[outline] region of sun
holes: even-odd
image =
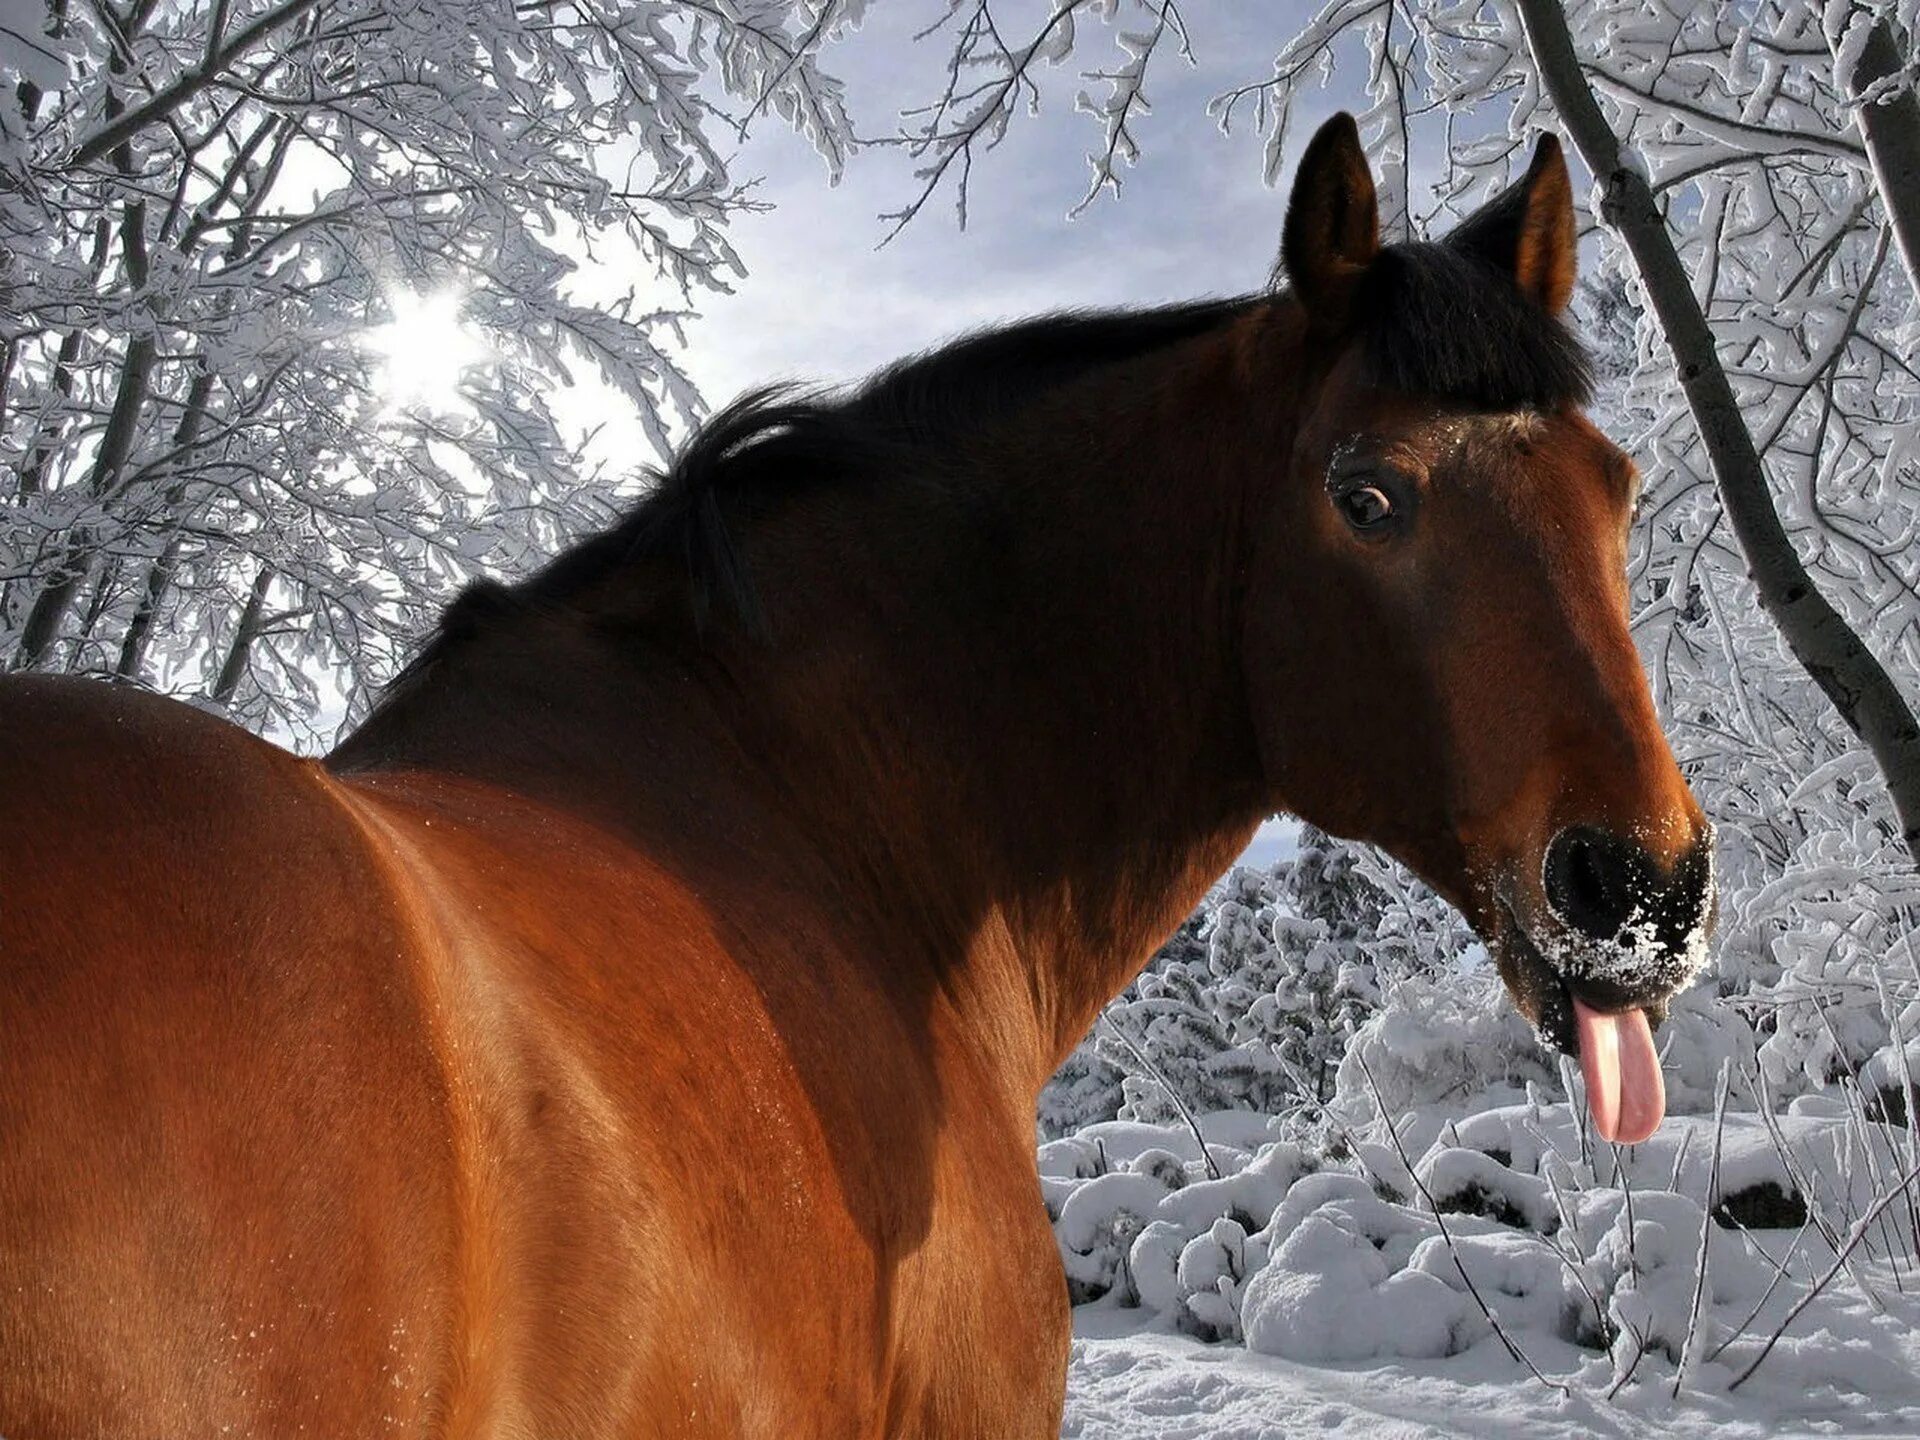
[[[419,409],[439,412],[460,411],[471,407],[461,388],[470,371],[493,362],[496,354],[462,317],[466,295],[453,288],[422,294],[397,289],[386,297],[391,320],[364,333],[361,344],[380,361],[374,380],[375,390],[389,409]]]

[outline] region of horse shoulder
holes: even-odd
[[[649,849],[565,810],[478,782],[420,772],[347,775],[344,796],[396,869],[429,937],[423,965],[457,1091],[455,1139],[473,1196],[467,1244],[495,1259],[497,1272],[471,1303],[494,1376],[493,1413],[593,1415],[599,1433],[699,1435],[853,1434],[875,1408],[882,1339],[874,1309],[883,1223],[862,1202],[877,1185],[876,1150],[862,1146],[847,1093],[874,1078],[849,1060],[871,1037],[833,1039],[798,1023],[832,965],[805,919],[762,903],[751,888],[695,885]]]
[[[933,1207],[925,1243],[902,1265],[899,1316],[888,1434],[906,1437],[1052,1437],[1058,1433],[1072,1321],[1054,1237],[1038,1186],[1030,1102],[1007,1090],[994,1061],[971,1043],[941,1046],[942,1089],[949,1096],[934,1163]]]
[[[0,1058],[0,1211],[9,1217],[0,1251],[0,1292],[35,1298],[0,1308],[0,1353],[23,1365],[0,1378],[0,1433],[153,1433],[230,1426],[235,1433],[362,1433],[431,1416],[448,1364],[452,1215],[441,1081],[408,972],[409,935],[378,866],[320,770],[214,718],[158,698],[81,682],[14,678],[0,693],[0,1007],[9,1031]]]

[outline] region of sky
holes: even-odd
[[[775,377],[843,382],[974,327],[1064,307],[1148,304],[1243,292],[1264,285],[1278,247],[1285,196],[1262,182],[1262,140],[1247,126],[1226,137],[1205,111],[1211,97],[1235,84],[1264,77],[1283,32],[1270,3],[1220,3],[1191,21],[1195,66],[1168,52],[1156,57],[1146,87],[1152,110],[1137,127],[1144,152],[1116,200],[1109,193],[1069,220],[1088,185],[1087,152],[1103,142],[1095,119],[1071,113],[1074,94],[1090,84],[1079,72],[1117,63],[1112,27],[1083,23],[1076,54],[1043,77],[1043,113],[1017,118],[1004,143],[974,166],[966,230],[957,225],[949,186],[890,244],[882,213],[898,209],[918,192],[910,158],[895,147],[856,150],[840,185],[828,188],[822,161],[776,121],[761,124],[739,153],[738,173],[761,176],[760,195],[773,209],[738,221],[731,235],[749,272],[734,295],[702,300],[685,361],[712,405]],[[898,0],[879,4],[863,29],[828,52],[827,67],[844,79],[857,128],[866,137],[894,133],[899,109],[936,94],[948,40],[942,33],[915,43],[912,32],[946,7]],[[1295,116],[1290,144],[1296,148],[1336,105],[1328,96],[1322,108]]]

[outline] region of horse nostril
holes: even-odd
[[[1543,871],[1548,903],[1558,918],[1593,939],[1613,941],[1632,916],[1639,901],[1635,891],[1643,886],[1646,866],[1639,848],[1598,829],[1583,826],[1564,829],[1550,843]]]

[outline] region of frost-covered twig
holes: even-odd
[[[1637,1223],[1634,1212],[1633,1191],[1630,1179],[1619,1167],[1619,1146],[1609,1145],[1614,1162],[1614,1179],[1619,1183],[1623,1196],[1627,1257],[1627,1277],[1637,1283],[1639,1275],[1637,1248]],[[1647,1337],[1639,1327],[1623,1319],[1622,1323],[1635,1344],[1633,1356],[1625,1368],[1617,1372],[1606,1394],[1607,1400],[1612,1400],[1631,1379],[1647,1350]]]
[[[1569,1386],[1544,1374],[1509,1332],[1482,1296],[1466,1267],[1444,1216],[1434,1196],[1419,1176],[1406,1152],[1391,1118],[1388,1114],[1377,1083],[1363,1055],[1356,1051],[1355,1056],[1367,1081],[1389,1137],[1414,1186],[1434,1216],[1439,1232],[1451,1258],[1468,1292],[1511,1357],[1526,1368],[1540,1383],[1565,1395],[1573,1393]]]
[[[1588,1283],[1581,1265],[1580,1245],[1578,1228],[1563,1188],[1557,1167],[1542,1167],[1560,1219],[1559,1234],[1571,1237],[1570,1252],[1543,1236],[1542,1243],[1550,1246],[1593,1308],[1596,1321],[1596,1335],[1603,1345],[1610,1346],[1614,1337],[1612,1324],[1600,1298]]]
[[[1895,1187],[1883,1193],[1857,1223],[1828,1268],[1789,1311],[1752,1361],[1729,1385],[1729,1390],[1736,1389],[1755,1373],[1793,1322],[1825,1289],[1845,1266],[1848,1258],[1880,1214],[1904,1194],[1920,1177],[1920,1163],[1908,1169]]]
[[[1837,1250],[1841,1243],[1841,1233],[1829,1220],[1808,1174],[1781,1131],[1774,1113],[1773,1101],[1763,1071],[1744,1072],[1756,1099],[1756,1112],[1766,1130],[1789,1183],[1800,1196],[1817,1231],[1830,1248]]]
[[[1722,1061],[1716,1095],[1714,1130],[1696,1261],[1695,1283],[1691,1295],[1685,1341],[1670,1392],[1677,1399],[1685,1376],[1688,1357],[1695,1343],[1708,1269],[1713,1208],[1717,1197],[1720,1161],[1731,1075],[1731,1058]]]
[[[1639,1327],[1623,1320],[1623,1327],[1633,1339],[1635,1348],[1631,1359],[1625,1368],[1617,1373],[1605,1394],[1607,1400],[1611,1402],[1632,1378],[1648,1348],[1645,1334]]]
[[[1816,1231],[1835,1255],[1835,1263],[1845,1265],[1862,1295],[1876,1312],[1886,1313],[1887,1305],[1852,1258],[1853,1244],[1848,1242],[1828,1215],[1812,1178],[1788,1145],[1775,1116],[1763,1075],[1756,1074],[1749,1077],[1759,1102],[1758,1113],[1791,1183],[1801,1198]]]
[[[1774,1275],[1761,1295],[1740,1322],[1702,1359],[1709,1364],[1745,1334],[1748,1326],[1752,1324],[1782,1281],[1791,1279],[1790,1266],[1811,1226],[1809,1221],[1802,1223],[1783,1260],[1777,1262],[1744,1225],[1738,1227],[1743,1239],[1774,1268]]]
[[[1689,1126],[1682,1133],[1680,1144],[1676,1148],[1674,1159],[1670,1174],[1669,1190],[1680,1191],[1684,1162],[1690,1152],[1690,1146],[1694,1130]],[[1716,1142],[1719,1135],[1716,1130]]]
[[[1905,1122],[1906,1159],[1910,1165],[1920,1163],[1920,1117],[1915,1114],[1915,1086],[1901,1014],[1903,1007],[1889,993],[1884,975],[1876,971],[1882,1011],[1887,1018],[1889,1033],[1889,1047],[1896,1060],[1900,1096]],[[1907,1204],[1908,1226],[1907,1238],[1909,1254],[1920,1261],[1920,1205],[1910,1193]],[[1910,950],[1909,961],[1915,960]]]
[[[1195,1139],[1201,1159],[1210,1177],[1217,1180],[1223,1175],[1209,1149],[1196,1117],[1170,1082],[1112,1016],[1109,1011],[1103,1011],[1099,1017],[1155,1083],[1159,1085]]]
[[[1105,134],[1104,149],[1088,157],[1093,170],[1086,194],[1069,214],[1079,215],[1107,188],[1117,195],[1121,185],[1119,163],[1135,164],[1140,150],[1130,127],[1136,110],[1145,113],[1151,109],[1145,95],[1146,72],[1169,30],[1176,36],[1179,52],[1192,65],[1193,57],[1186,26],[1173,0],[1143,0],[1155,13],[1155,24],[1149,32],[1123,32],[1118,40],[1126,58],[1117,69],[1088,71],[1084,78],[1107,82],[1110,92],[1103,102],[1084,90],[1076,99],[1076,109],[1101,118]]]
[[[1030,111],[1039,108],[1039,90],[1031,75],[1036,66],[1059,64],[1073,51],[1077,13],[1090,7],[1091,0],[1061,0],[1031,38],[1016,47],[1003,36],[989,0],[974,0],[950,50],[941,94],[926,105],[905,111],[902,117],[914,124],[891,142],[902,146],[920,163],[914,174],[920,187],[905,204],[881,217],[891,224],[882,244],[888,243],[917,217],[957,164],[954,204],[959,225],[965,229],[971,172],[979,148],[992,149],[1005,136],[1022,94],[1027,95]],[[955,0],[944,17],[915,37],[924,40],[964,8],[960,0]],[[982,71],[989,77],[978,81],[971,78]]]

